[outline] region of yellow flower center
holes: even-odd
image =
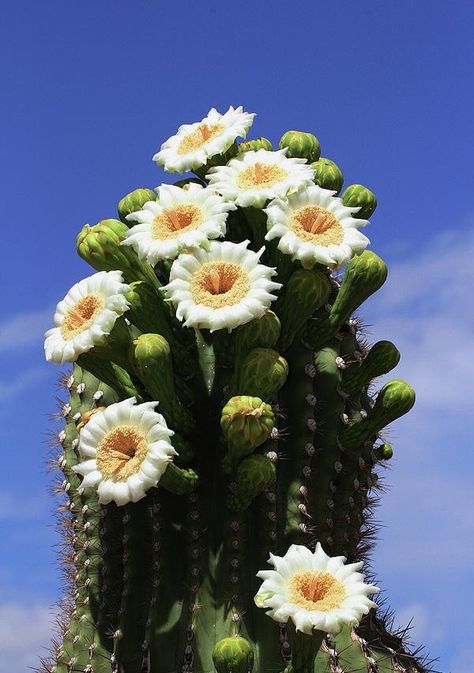
[[[97,453],[96,457],[98,469],[106,479],[110,479],[114,481],[122,481],[138,471],[148,452],[148,447],[145,436],[136,426],[122,425],[108,432],[100,442],[97,447]]]
[[[90,327],[97,316],[104,307],[104,301],[102,297],[94,294],[88,294],[83,297],[73,306],[68,309],[61,325],[60,330],[62,337],[67,340],[72,338]]]
[[[339,608],[346,595],[344,585],[330,573],[323,571],[303,571],[292,576],[289,585],[291,602],[307,610],[316,610],[326,612]]]
[[[250,288],[249,276],[239,264],[221,261],[222,262],[208,262],[203,264],[199,270],[193,276],[191,283],[191,288],[193,299],[197,304],[201,304],[213,308],[219,308],[239,303],[247,294]]]
[[[194,151],[198,149],[211,139],[218,135],[226,128],[220,124],[213,124],[201,123],[195,130],[183,138],[177,150],[178,154],[186,154]]]
[[[264,164],[256,161],[256,163],[243,169],[239,174],[236,181],[237,186],[241,189],[247,189],[271,187],[276,183],[284,179],[289,174],[279,166],[274,164]]]
[[[178,233],[184,230],[197,229],[204,219],[200,208],[192,204],[182,204],[173,207],[164,209],[161,213],[154,218],[152,226],[152,239],[159,240],[170,239],[175,238]]]
[[[324,246],[332,244],[340,244],[343,240],[343,227],[337,218],[329,211],[317,205],[309,205],[298,209],[292,215],[290,221],[290,227],[301,240]]]

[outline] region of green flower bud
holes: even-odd
[[[326,158],[321,158],[310,165],[316,170],[316,174],[314,182],[322,188],[339,192],[343,184],[343,175],[336,163]]]
[[[375,194],[365,186],[358,184],[354,184],[347,187],[341,195],[344,205],[351,207],[358,207],[361,209],[355,214],[357,218],[364,219],[368,219],[374,212],[377,206],[377,200]]]
[[[160,285],[152,267],[146,262],[141,261],[131,246],[122,246],[121,243],[124,239],[128,231],[128,227],[123,222],[113,219],[101,220],[95,226],[85,225],[79,233],[76,240],[78,254],[95,269],[101,271],[120,270],[123,274],[125,282],[130,283],[139,280],[147,281],[156,291],[160,301],[164,301],[159,291]]]
[[[392,458],[393,454],[393,448],[389,443],[385,443],[376,448],[376,451],[377,455],[380,460],[388,460]]]
[[[331,288],[329,279],[325,273],[317,269],[304,269],[300,268],[293,272],[285,286],[283,295],[278,304],[278,310],[282,320],[282,327],[279,348],[284,351],[290,346],[296,335],[313,313],[327,301]]]
[[[192,469],[183,469],[170,462],[160,480],[159,485],[163,487],[167,490],[178,495],[182,495],[190,493],[196,488],[198,481],[198,476]]]
[[[310,133],[292,130],[286,132],[281,138],[279,142],[279,149],[288,148],[286,156],[290,158],[304,158],[310,163],[315,162],[319,159],[321,150],[319,141],[316,136]]]
[[[249,455],[268,438],[274,426],[274,416],[271,406],[265,403],[259,397],[243,396],[235,396],[230,399],[222,410],[221,427],[225,438],[228,444],[228,449],[223,461],[223,471],[229,474],[234,468],[245,456]]]
[[[252,395],[267,400],[271,398],[284,384],[288,375],[288,365],[286,361],[277,351],[267,348],[255,348],[244,359],[239,373],[237,386],[238,394],[245,395]]]
[[[155,201],[157,195],[153,190],[146,188],[138,188],[129,193],[120,200],[117,207],[118,212],[121,222],[128,223],[126,216],[131,213],[142,210],[145,203],[151,201]]]
[[[257,138],[241,142],[238,146],[238,154],[249,151],[257,151],[260,149],[264,149],[268,151],[273,151],[273,146],[270,140],[264,137]]]
[[[260,454],[254,454],[242,460],[237,469],[236,478],[236,488],[235,493],[229,496],[228,503],[229,508],[235,511],[240,511],[246,509],[256,497],[272,486],[276,479],[276,469],[274,464],[267,456]]]
[[[222,639],[215,644],[212,654],[214,665],[218,673],[252,673],[254,662],[254,654],[251,644],[243,637],[237,635]]]
[[[253,349],[258,347],[271,348],[275,346],[280,335],[280,321],[277,315],[271,310],[267,310],[263,316],[255,319],[241,326],[236,330],[235,337],[235,346],[236,358],[238,361]]]
[[[172,365],[170,348],[166,339],[159,334],[143,334],[133,341],[130,351],[130,357],[137,375],[150,394],[152,400],[157,400],[160,404],[159,410],[165,417],[171,427],[177,429],[185,435],[190,433],[194,430],[195,424],[192,415],[180,402],[177,395]]]

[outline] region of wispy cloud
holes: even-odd
[[[42,341],[45,330],[51,325],[53,309],[51,308],[44,309],[18,314],[0,323],[0,352],[13,349],[23,348]]]
[[[46,655],[53,631],[54,611],[48,606],[37,604],[23,604],[16,602],[0,603],[0,673],[24,673],[28,668],[38,666],[41,655]]]
[[[11,380],[0,380],[0,401],[8,400],[22,393],[38,383],[47,376],[47,367],[40,367],[31,368],[19,373],[16,377]]]

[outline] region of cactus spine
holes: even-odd
[[[373,610],[356,626],[349,625],[336,635],[315,631],[311,637],[296,630],[292,622],[278,624],[253,603],[260,584],[255,574],[265,568],[269,552],[283,555],[292,543],[313,549],[319,541],[330,556],[345,555],[350,563],[366,558],[372,499],[380,468],[392,455],[392,447],[379,439],[384,427],[411,409],[415,396],[409,385],[396,379],[384,385],[374,399],[369,391],[373,379],[395,368],[400,355],[394,345],[384,340],[366,349],[352,314],[384,284],[388,269],[374,252],[359,250],[348,263],[340,283],[324,263],[308,268],[282,254],[276,245],[264,243],[266,219],[261,207],[245,204],[228,215],[227,239],[236,244],[249,237],[251,250],[265,245],[264,262],[277,269],[278,299],[263,311],[228,330],[180,324],[179,311],[162,288],[174,278],[170,259],[153,267],[130,247],[122,244],[131,224],[127,216],[156,201],[154,191],[138,188],[119,201],[119,220],[108,219],[80,231],[78,253],[97,270],[119,270],[128,285],[128,309],[103,343],[79,355],[69,382],[69,401],[65,404],[66,428],[60,432],[62,484],[66,499],[72,609],[64,612],[61,642],[53,653],[49,673],[163,673],[176,670],[185,673],[243,673],[258,672],[317,673],[325,671],[422,672],[428,669]],[[94,489],[82,487],[82,478],[72,470],[82,459],[78,452],[80,428],[101,408],[132,397],[139,403],[154,401],[174,435],[169,439],[178,454],[159,482],[136,502],[101,504]],[[335,163],[320,157],[319,140],[312,134],[289,130],[279,141],[288,158],[314,166],[313,180],[324,189],[340,191],[344,178]],[[271,142],[261,138],[229,146],[207,158],[192,185],[207,185],[206,171],[243,158],[249,153],[272,152]],[[340,201],[367,218],[376,207],[375,195],[362,185],[351,185]],[[227,278],[211,265],[204,289],[214,297],[229,291]],[[206,143],[216,128],[204,123],[188,143]],[[185,191],[190,181],[177,182]]]

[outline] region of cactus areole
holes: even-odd
[[[381,472],[394,451],[383,437],[384,427],[411,409],[415,395],[408,384],[396,378],[374,393],[373,380],[396,366],[400,353],[388,340],[368,347],[353,312],[384,283],[388,271],[361,231],[377,206],[374,193],[362,184],[349,185],[341,194],[343,175],[334,161],[320,157],[320,142],[311,132],[284,132],[277,149],[264,137],[245,140],[255,115],[232,107],[223,115],[212,109],[202,121],[182,126],[153,157],[168,172],[194,171],[194,177],[152,189],[141,186],[118,200],[118,217],[83,227],[77,239],[78,252],[96,272],[76,284],[59,303],[45,342],[46,359],[74,367],[64,380],[69,394],[62,407],[66,426],[59,431],[59,490],[63,496],[64,562],[70,589],[60,608],[60,632],[44,669],[50,673],[277,673],[426,671],[426,665],[390,625],[373,600],[378,590],[362,573],[374,528],[370,518]]]

